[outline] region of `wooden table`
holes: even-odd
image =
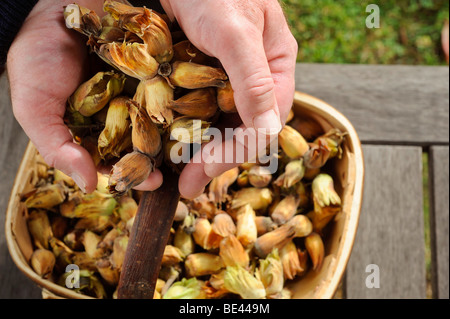
[[[322,99],[341,111],[354,125],[363,144],[366,169],[364,197],[359,228],[354,248],[343,283],[343,298],[424,298],[431,296],[435,298],[449,298],[449,75],[449,67],[297,64],[297,89]],[[4,214],[15,176],[28,140],[12,115],[6,77],[2,76],[0,81],[0,213]],[[0,236],[0,298],[41,298],[41,291],[15,267],[9,256],[4,235]],[[425,225],[424,208],[424,198],[429,198],[431,246],[431,282],[427,285]],[[367,288],[366,280],[376,274],[373,269],[379,270],[379,288]],[[429,194],[425,194],[422,184],[424,170],[429,172]],[[422,167],[424,153],[428,154],[428,167]],[[4,230],[4,215],[0,219],[0,227]]]

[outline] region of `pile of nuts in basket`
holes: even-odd
[[[274,175],[255,163],[246,163],[214,179],[204,194],[193,200],[183,200],[179,202],[170,237],[165,250],[154,298],[187,298],[191,299],[235,297],[246,298],[290,298],[291,293],[286,286],[289,281],[302,277],[309,271],[319,271],[325,255],[324,241],[330,221],[341,211],[341,200],[334,188],[333,178],[327,172],[329,159],[341,156],[344,135],[335,129],[308,142],[304,138],[312,131],[305,131],[303,135],[294,128],[299,122],[295,118],[280,134],[279,170]],[[137,209],[141,192],[131,190],[121,197],[115,197],[108,191],[108,176],[99,174],[99,185],[92,194],[83,194],[71,179],[59,171],[42,164],[38,173],[39,181],[33,191],[22,196],[28,212],[28,227],[35,249],[30,265],[38,274],[63,286],[67,284],[67,265],[76,265],[80,270],[80,284],[75,291],[97,298],[110,298],[115,297],[129,236]]]
[[[236,112],[232,89],[225,72],[217,61],[203,54],[178,32],[170,29],[171,22],[163,15],[145,8],[133,7],[125,1],[105,1],[106,16],[101,18],[92,11],[77,5],[69,5],[65,11],[66,22],[71,27],[87,36],[89,48],[116,70],[101,71],[80,86],[67,102],[66,122],[77,141],[89,151],[96,165],[114,165],[109,175],[100,175],[97,190],[85,195],[68,176],[41,163],[38,171],[39,181],[32,192],[21,195],[27,209],[27,223],[35,250],[31,258],[31,266],[38,275],[66,287],[69,277],[68,266],[74,265],[80,270],[77,285],[68,285],[78,293],[97,298],[113,298],[117,296],[117,287],[131,230],[141,193],[131,189],[146,179],[153,170],[164,161],[178,172],[183,168],[170,162],[171,135],[178,142],[189,144],[205,142],[197,139],[224,113]],[[336,128],[324,133],[320,125],[296,118],[292,112],[288,124],[279,135],[279,169],[274,173],[257,163],[246,163],[215,178],[199,198],[179,202],[170,237],[164,253],[154,298],[174,299],[229,298],[290,298],[289,282],[321,268],[325,254],[324,240],[329,224],[342,208],[341,199],[335,190],[329,160],[342,157],[345,135]],[[178,127],[190,131],[189,138],[179,139],[173,133]],[[192,125],[195,120],[200,121],[200,126]]]

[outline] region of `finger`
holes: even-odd
[[[153,191],[157,189],[162,185],[163,181],[163,176],[160,170],[155,170],[144,182],[136,187],[134,187],[135,190],[144,191]]]
[[[84,148],[79,145],[74,143],[72,137],[67,128],[62,122],[49,125],[46,129],[38,132],[32,128],[25,129],[27,134],[43,157],[47,164],[60,170],[72,178],[84,193],[91,193],[97,188],[97,172],[93,161],[89,153]]]
[[[250,161],[247,150],[246,146],[238,142],[234,139],[224,141],[220,146],[223,154],[236,154],[236,149],[242,146],[243,152],[238,151],[239,155],[234,157],[232,161],[227,161],[217,156],[211,157],[207,157],[205,161],[204,168],[204,172],[208,177],[213,178],[217,177],[221,175],[227,171],[232,169],[246,162]]]
[[[232,169],[244,163],[257,163],[273,167],[275,157],[271,156],[272,153],[277,153],[278,150],[277,137],[273,136],[268,137],[262,133],[254,135],[254,129],[248,129],[242,126],[234,130],[233,138],[224,140],[220,145],[214,147],[213,152],[208,151],[208,147],[211,143],[205,145],[203,150],[204,168],[205,174],[211,178],[219,176],[227,171]],[[270,143],[269,152],[267,155],[267,150]]]
[[[275,94],[279,109],[282,122],[284,124],[287,117],[292,106],[295,89],[295,77],[296,63],[298,51],[298,44],[291,32],[285,18],[281,7],[275,2],[269,2],[269,7],[266,12],[267,18],[263,37],[265,50],[275,87]]]
[[[174,13],[170,3],[170,1],[166,0],[160,0],[160,3],[163,8],[163,9],[171,21],[174,21],[175,19]]]
[[[200,151],[195,154],[190,162],[185,167],[180,175],[179,182],[179,189],[181,196],[187,199],[193,199],[198,197],[204,192],[205,188],[211,180],[211,178],[205,174],[204,167],[204,163],[201,159],[202,155],[202,151]]]
[[[247,29],[244,23],[234,30],[220,33],[219,42],[216,55],[221,62],[227,73],[234,91],[234,95],[237,109],[242,120],[246,127],[264,131],[269,134],[278,134],[282,127],[279,109],[274,90],[275,86],[265,51],[262,32],[250,24]]]
[[[205,190],[205,188],[211,180],[204,172],[204,168],[202,163],[199,164],[195,163],[189,163],[184,169],[180,176],[179,183],[179,190],[182,197],[188,199],[194,199],[200,196]]]
[[[295,91],[295,65],[291,68],[287,68],[282,71],[273,73],[273,77],[275,85],[275,89],[274,89],[276,97],[279,107],[280,117],[283,124],[284,125],[286,121],[293,104],[294,95]],[[273,64],[284,63],[281,59]]]

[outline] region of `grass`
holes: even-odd
[[[392,0],[374,1],[370,0],[350,1],[320,0],[282,0],[288,21],[292,31],[299,44],[298,62],[333,63],[390,64],[407,64],[442,65],[446,63],[443,55],[441,43],[441,32],[445,21],[449,19],[449,0],[404,0],[396,1]],[[370,13],[366,13],[366,6],[372,3],[377,3],[380,9],[380,18],[381,24],[379,29],[368,29],[365,22]]]

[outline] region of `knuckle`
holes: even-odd
[[[254,98],[261,98],[265,97],[273,92],[275,85],[273,80],[271,76],[267,75],[261,74],[263,72],[255,72],[246,78],[244,83],[248,84],[244,86],[244,88],[248,95]]]
[[[297,41],[291,33],[289,43],[290,43],[290,47],[292,55],[293,55],[297,56],[298,54],[299,49],[299,45]]]

